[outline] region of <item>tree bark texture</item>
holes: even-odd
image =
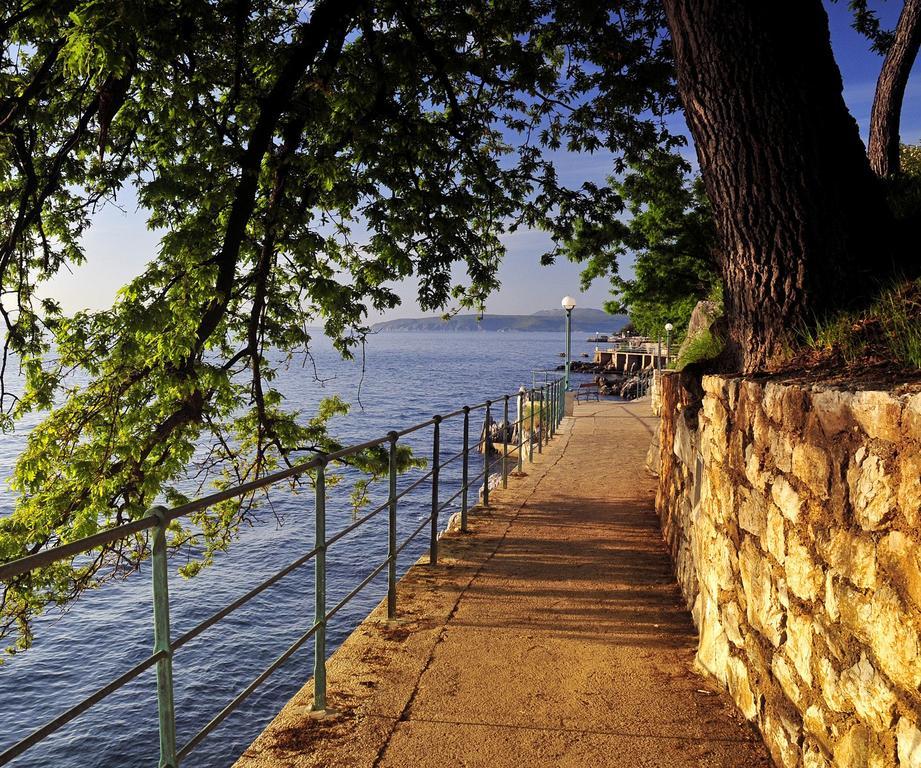
[[[910,73],[921,44],[921,0],[905,0],[895,31],[893,41],[886,54],[877,84],[871,116],[867,154],[872,168],[882,178],[899,172],[900,118],[904,95]]]
[[[749,372],[763,369],[787,355],[798,333],[835,310],[858,306],[870,296],[875,270],[888,259],[887,234],[892,226],[879,181],[871,171],[856,124],[843,101],[841,77],[831,50],[827,16],[819,0],[781,0],[770,3],[741,0],[664,0],[674,51],[680,93],[721,242],[721,265],[726,287],[726,310],[730,336],[727,353],[733,365]]]

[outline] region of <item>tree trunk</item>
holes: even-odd
[[[857,126],[843,102],[841,77],[831,50],[827,17],[819,0],[781,0],[770,4],[732,0],[664,0],[678,74],[678,86],[722,245],[721,264],[726,286],[726,307],[730,338],[727,352],[733,364],[749,372],[762,369],[783,358],[796,343],[798,334],[833,311],[862,305],[871,294],[874,271],[887,262],[891,218],[879,184],[869,166]]]
[[[872,169],[882,178],[899,172],[900,117],[906,85],[921,43],[921,0],[905,0],[895,31],[893,41],[886,54],[877,84],[871,116],[868,147],[868,156]]]

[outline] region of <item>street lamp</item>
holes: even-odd
[[[561,301],[562,306],[566,312],[566,348],[565,369],[564,386],[565,390],[569,391],[571,348],[571,314],[576,305],[575,301],[572,297],[567,295]]]
[[[668,366],[670,357],[670,337],[671,333],[674,328],[672,323],[669,322],[665,324],[666,336],[666,366]]]

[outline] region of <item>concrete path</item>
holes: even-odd
[[[419,564],[400,582],[403,623],[395,627],[373,614],[330,662],[331,703],[340,713],[322,721],[309,718],[309,684],[237,763],[241,768],[326,765],[414,768],[418,766],[544,767],[576,766],[770,766],[770,761],[759,738],[724,699],[692,671],[696,635],[675,582],[653,508],[654,482],[642,467],[655,421],[645,404],[592,403],[578,406],[575,415],[524,478],[494,496],[493,510],[477,517],[472,535],[445,537],[442,561],[435,569]]]

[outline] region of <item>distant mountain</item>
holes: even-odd
[[[447,331],[451,332],[478,331],[555,332],[564,329],[565,312],[561,309],[541,310],[531,315],[461,314],[446,320],[439,316],[386,321],[372,325],[372,330],[382,332]],[[628,323],[626,315],[611,315],[599,309],[587,308],[575,308],[572,315],[572,331],[580,333],[610,333],[618,331]]]

